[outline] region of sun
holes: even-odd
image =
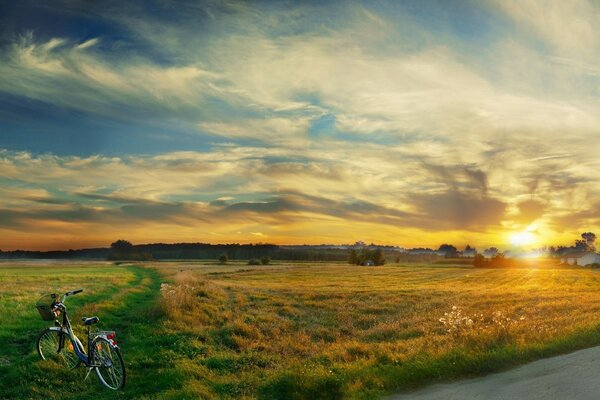
[[[515,246],[526,246],[531,244],[535,242],[535,238],[536,239],[534,234],[528,231],[521,231],[523,232],[518,232],[511,235],[510,239],[511,243]]]

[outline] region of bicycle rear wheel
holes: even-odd
[[[65,366],[72,369],[78,366],[81,362],[74,350],[69,334],[62,331],[57,328],[47,328],[39,334],[37,341],[37,350],[40,357],[44,360],[50,360],[55,362],[60,365]],[[63,347],[59,350],[61,338],[63,341]]]
[[[101,383],[108,388],[115,390],[123,389],[126,381],[126,375],[124,362],[119,349],[104,337],[98,337],[93,340],[91,351],[93,355],[92,359],[94,364],[99,364],[99,366],[95,367],[95,371]]]

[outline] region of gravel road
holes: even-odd
[[[417,391],[391,396],[387,400],[510,400],[517,400],[521,399],[534,400],[596,400],[600,399],[600,347],[590,348],[565,355],[539,360],[508,371],[494,374],[479,378],[464,380],[446,384],[436,384]]]

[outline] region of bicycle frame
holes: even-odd
[[[66,309],[63,304],[61,311],[62,322],[57,326],[49,328],[61,332],[58,351],[59,352],[65,347],[65,336],[68,336],[76,355],[85,365],[87,367],[96,368],[102,365],[93,363],[92,343],[96,337],[92,337],[91,330],[91,326],[87,324],[87,354],[80,350],[79,345],[80,343],[82,348],[84,346],[75,334],[72,328],[71,322],[68,316]],[[112,339],[108,339],[116,346],[116,345]],[[64,302],[64,297],[62,303]]]

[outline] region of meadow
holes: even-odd
[[[115,265],[107,263],[0,264],[0,338],[4,344],[0,356],[0,398],[36,398],[245,399],[370,399],[432,383],[488,373],[547,356],[600,344],[600,272],[590,269],[534,266],[506,269],[477,269],[467,265],[390,265],[382,267],[360,267],[337,264],[283,264],[266,266],[214,265],[198,262],[163,262],[140,265]],[[128,385],[124,392],[116,394],[103,389],[93,375],[83,383],[84,369],[67,372],[38,359],[33,347],[37,333],[45,326],[33,306],[39,295],[57,289],[66,290],[82,286],[86,292],[69,299],[74,322],[79,315],[98,315],[102,321],[99,328],[115,329],[128,367]]]

